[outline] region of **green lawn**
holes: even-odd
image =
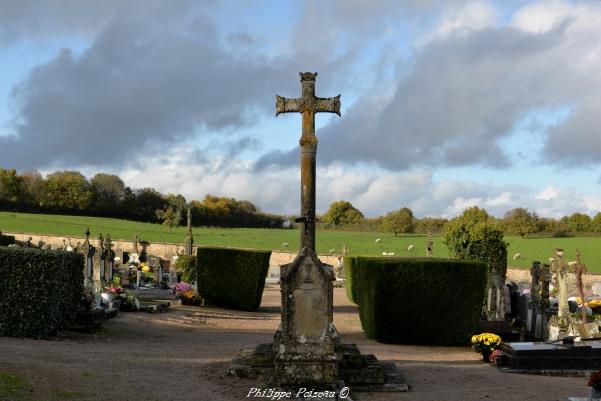
[[[142,223],[116,219],[89,217],[29,214],[0,212],[0,231],[46,234],[64,236],[82,236],[87,226],[95,238],[99,233],[110,234],[113,239],[132,240],[136,234],[142,239],[152,242],[184,243],[186,227],[175,228],[171,234],[166,227],[156,224]],[[351,254],[380,255],[384,252],[395,252],[396,256],[425,255],[427,236],[404,236],[396,237],[388,233],[356,232],[322,230],[317,232],[317,251],[323,254],[333,251],[339,254],[344,244],[349,249]],[[508,262],[511,267],[530,267],[532,260],[548,261],[555,247],[564,247],[567,260],[574,260],[577,246],[582,251],[582,258],[591,272],[601,272],[601,237],[547,238],[524,238],[508,236],[509,248]],[[299,234],[297,230],[271,229],[256,229],[194,228],[195,244],[292,251],[298,251]],[[434,256],[447,257],[449,253],[442,243],[440,237],[434,237]],[[512,256],[518,251],[523,258],[514,261]],[[415,248],[414,252],[408,252],[407,247],[412,244]],[[288,248],[281,247],[284,242],[289,244]],[[376,244],[378,237],[382,241]]]

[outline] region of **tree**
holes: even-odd
[[[122,180],[118,176],[104,173],[97,173],[90,181],[91,186],[95,196],[94,209],[102,214],[111,215],[116,215],[124,200],[125,196],[125,186]]]
[[[348,201],[338,201],[332,203],[323,218],[326,223],[330,223],[335,225],[346,224],[354,224],[361,223],[364,219],[364,215]]]
[[[531,234],[539,231],[540,222],[536,213],[530,212],[525,208],[514,208],[506,213],[503,219],[503,222],[508,232],[517,234],[523,237],[527,234]]]
[[[160,209],[156,211],[157,218],[161,221],[163,225],[169,227],[169,233],[171,233],[173,227],[177,227],[182,218],[181,211],[172,206],[168,206],[163,210]]]
[[[415,223],[415,232],[424,234],[431,233],[440,233],[445,225],[448,221],[447,219],[443,218],[426,217],[421,219],[417,219]]]
[[[591,229],[592,231],[597,233],[601,232],[601,212],[598,212],[593,218],[591,222]]]
[[[0,199],[8,201],[15,204],[23,200],[23,181],[21,177],[17,175],[16,170],[13,169],[9,170],[0,168]]]
[[[165,208],[165,200],[161,194],[153,188],[148,187],[143,189],[135,191],[131,200],[132,205],[130,207],[131,213],[138,219],[152,222],[156,221],[157,216],[156,214],[156,210],[163,209]]]
[[[48,175],[46,182],[45,202],[48,207],[60,210],[88,210],[93,199],[93,193],[90,185],[85,177],[80,173],[76,171],[59,171]]]
[[[488,221],[490,218],[489,214],[487,213],[485,209],[475,206],[471,206],[464,210],[461,216],[464,221],[481,222]]]
[[[397,211],[388,213],[384,218],[383,223],[383,230],[390,232],[394,232],[395,237],[399,233],[413,233],[414,231],[413,213],[410,208],[404,207]]]
[[[45,204],[45,200],[46,182],[39,171],[35,170],[31,170],[20,175],[23,181],[23,185],[25,201],[29,206],[35,209],[43,207]]]
[[[572,232],[580,233],[587,232],[591,231],[591,219],[589,215],[581,213],[575,213],[568,217],[567,222],[568,229]]]

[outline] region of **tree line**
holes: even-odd
[[[497,218],[488,214],[485,209],[474,206],[465,210],[461,217],[465,219],[477,221],[485,220],[491,223],[495,223],[505,234],[522,236],[533,235],[540,235],[560,237],[575,235],[594,234],[601,234],[601,211],[592,217],[584,213],[576,213],[557,219],[539,217],[536,212],[520,207],[508,210],[502,218]],[[342,229],[384,232],[390,232],[396,234],[440,234],[448,223],[449,219],[432,217],[416,218],[410,208],[404,207],[375,218],[365,218],[362,212],[356,208],[348,201],[338,201],[331,204],[328,210],[320,219],[322,228],[329,229]]]
[[[0,169],[0,210],[5,211],[80,215],[119,218],[145,222],[162,223],[170,228],[185,223],[187,207],[191,209],[192,226],[244,227],[269,228],[281,227],[286,217],[262,212],[258,207],[248,201],[208,195],[202,200],[193,200],[189,202],[180,194],[163,194],[153,188],[133,189],[125,185],[121,178],[113,174],[98,173],[88,180],[84,175],[77,171],[57,171],[44,177],[37,171],[30,171],[19,174],[13,169]]]

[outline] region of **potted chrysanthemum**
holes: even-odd
[[[489,362],[489,358],[491,353],[495,350],[499,348],[502,342],[500,336],[492,333],[483,333],[476,335],[472,336],[471,340],[472,344],[472,348],[477,352],[481,353],[484,361]]]

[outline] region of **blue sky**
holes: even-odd
[[[0,1],[0,167],[22,170],[38,169],[45,174],[60,169],[77,169],[89,176],[101,171],[120,174],[131,187],[153,186],[163,192],[183,193],[190,201],[209,194],[248,199],[267,211],[291,214],[299,210],[298,151],[300,116],[288,114],[275,117],[275,94],[296,98],[300,91],[298,71],[318,71],[317,96],[342,95],[342,116],[318,115],[318,212],[324,212],[332,201],[347,199],[370,217],[408,206],[419,216],[453,217],[466,207],[477,204],[498,216],[515,207],[526,207],[544,216],[559,217],[579,211],[594,215],[601,210],[601,139],[598,128],[601,117],[601,1],[450,1],[334,0],[329,2],[233,1],[48,1]]]

